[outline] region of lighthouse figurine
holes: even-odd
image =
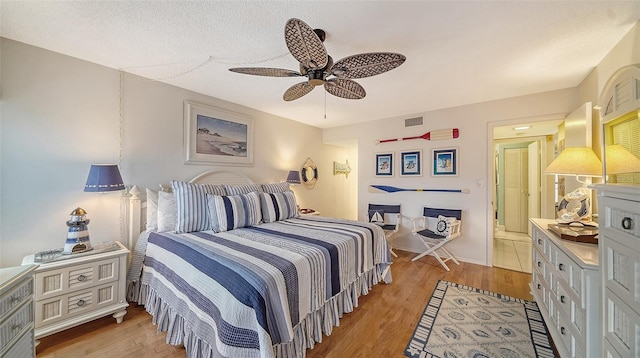
[[[89,224],[90,220],[86,218],[86,211],[79,207],[71,212],[71,219],[66,222],[67,226],[69,227],[68,234],[63,251],[63,254],[74,254],[88,251],[92,249],[90,241],[89,232],[87,226]]]

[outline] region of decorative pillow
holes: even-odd
[[[262,215],[262,220],[266,223],[287,219],[298,215],[295,194],[290,190],[279,193],[260,193],[260,199]]]
[[[198,231],[211,230],[211,225],[207,205],[207,199],[206,194],[222,195],[226,194],[224,187],[219,185],[207,184],[199,184],[175,181],[170,181],[176,198],[177,216],[175,229],[176,233],[182,233]]]
[[[176,220],[177,214],[176,201],[174,193],[170,192],[165,192],[161,191],[157,192],[158,196],[157,217],[157,232],[165,232],[174,231],[176,227]]]
[[[262,184],[262,191],[265,193],[280,193],[285,192],[290,190],[290,183],[286,182],[281,182],[279,183]]]
[[[368,213],[369,218],[369,222],[374,223],[381,226],[384,225],[384,220],[385,214],[384,210],[369,210]]]
[[[434,232],[435,234],[447,237],[451,234],[451,225],[456,222],[456,218],[454,217],[447,217],[440,215],[439,214],[437,221]]]
[[[224,185],[224,187],[226,191],[226,195],[234,195],[247,194],[253,192],[262,192],[262,188],[260,184],[246,184],[244,185]]]
[[[210,217],[210,221],[215,225],[211,229],[216,232],[222,232],[231,230],[238,228],[259,225],[261,218],[260,200],[258,192],[250,192],[252,193],[229,196],[223,196],[206,194]]]
[[[158,196],[158,192],[150,189],[146,187],[146,201],[147,205],[146,212],[146,230],[149,232],[158,230],[158,202],[159,198]]]

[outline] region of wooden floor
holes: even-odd
[[[344,315],[338,327],[334,327],[332,335],[324,338],[322,343],[307,351],[307,358],[357,357],[403,357],[403,352],[438,280],[443,279],[524,299],[531,300],[528,284],[531,278],[531,274],[465,263],[458,265],[451,263],[451,272],[445,271],[431,255],[412,263],[413,253],[397,251],[399,257],[395,258],[392,267],[393,283],[376,285],[368,295],[360,297],[359,306],[354,312]],[[165,344],[165,333],[158,333],[151,323],[151,317],[141,306],[131,305],[122,323],[118,325],[113,318],[107,317],[43,338],[37,349],[37,357],[111,357],[128,358],[155,357],[185,357],[185,349]]]

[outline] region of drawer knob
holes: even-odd
[[[538,283],[537,286],[538,289],[541,289],[541,284]]]
[[[85,301],[81,299],[80,300],[79,299],[77,303],[76,303],[78,307],[81,307],[85,305]]]
[[[558,263],[558,268],[560,271],[564,271],[564,264],[560,263],[559,265]]]
[[[621,224],[623,229],[627,230],[631,230],[633,227],[633,220],[629,217],[624,217],[622,220]]]
[[[566,330],[565,327],[561,327],[560,330],[561,334],[564,335],[566,334]]]
[[[83,282],[87,280],[87,277],[83,275],[79,275],[77,279],[78,281]]]
[[[538,267],[542,267],[542,263],[539,261],[538,260],[537,265]]]
[[[11,326],[11,330],[14,331],[18,331],[22,329],[22,324],[16,323]]]
[[[540,246],[542,244],[542,240],[541,239],[537,239],[537,242]]]
[[[561,295],[560,298],[561,303],[566,303],[566,299],[564,295]]]

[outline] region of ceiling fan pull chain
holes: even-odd
[[[325,120],[327,118],[326,113],[327,104],[326,106],[327,97],[327,93],[325,90],[324,95],[324,118]]]

